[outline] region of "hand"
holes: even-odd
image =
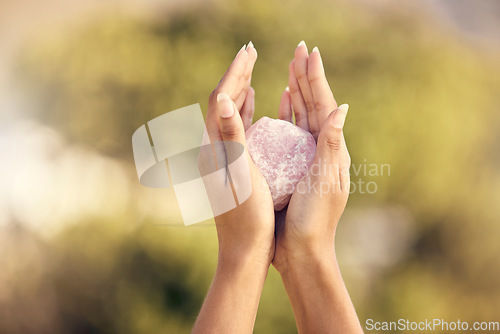
[[[226,154],[228,147],[224,150],[224,146],[220,145],[222,140],[227,146],[227,142],[235,142],[244,146],[249,167],[251,180],[239,180],[243,183],[250,181],[252,191],[250,197],[235,208],[215,218],[219,241],[219,255],[222,260],[238,260],[242,257],[250,256],[256,260],[269,265],[274,253],[274,214],[271,196],[268,185],[251,158],[246,147],[245,130],[251,126],[254,109],[254,90],[250,85],[253,68],[257,58],[256,50],[251,43],[246,49],[242,48],[214,91],[210,94],[206,124],[211,143],[222,147],[222,152],[216,148],[216,154]],[[235,175],[231,175],[234,183],[238,183],[234,179]],[[240,177],[248,177],[248,175],[240,175]]]
[[[231,147],[236,143],[243,145],[250,173],[238,173],[240,169],[230,171],[230,180],[235,192],[239,184],[248,183],[252,190],[250,197],[231,210],[215,217],[217,231],[219,242],[219,255],[216,273],[212,284],[193,329],[193,333],[252,333],[261,293],[274,252],[274,212],[271,194],[267,183],[254,164],[246,148],[245,131],[251,124],[254,110],[254,90],[250,87],[251,75],[257,56],[255,48],[250,42],[247,48],[242,48],[216,88],[210,95],[206,123],[207,131],[212,143],[217,162],[227,165],[231,158]],[[228,187],[227,177],[215,186]],[[216,198],[218,191],[212,191]]]
[[[311,167],[305,177],[298,183],[287,208],[276,213],[276,246],[273,264],[280,273],[290,300],[295,317],[299,333],[363,333],[351,301],[342,279],[335,254],[334,244],[336,227],[347,202],[350,184],[349,175],[350,158],[346,146],[342,131],[348,108],[346,104],[338,107],[326,79],[320,54],[316,47],[309,56],[305,43],[301,42],[295,51],[295,58],[289,65],[289,88],[283,93],[278,118],[291,122],[293,111],[298,126],[311,133],[317,140],[317,151]]]
[[[311,167],[305,177],[299,182],[287,208],[276,214],[276,249],[273,264],[281,272],[287,269],[287,265],[292,259],[298,265],[309,260],[311,256],[331,258],[334,254],[334,239],[336,227],[345,207],[349,193],[349,173],[350,159],[342,131],[348,107],[344,105],[338,108],[326,78],[320,54],[316,47],[309,56],[306,45],[301,43],[295,50],[295,58],[289,65],[289,89],[283,93],[278,118],[292,122],[292,105],[297,125],[306,131],[310,131],[317,140],[317,151]]]

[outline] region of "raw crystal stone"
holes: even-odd
[[[246,132],[246,137],[248,149],[251,156],[256,165],[268,183],[271,193],[275,210],[281,210],[287,205],[296,186],[306,173],[314,157],[316,149],[316,143],[314,137],[308,132],[287,121],[280,120],[263,117],[249,128]]]

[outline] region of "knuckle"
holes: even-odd
[[[330,150],[335,151],[339,151],[341,147],[341,139],[337,137],[332,137],[334,138],[327,138],[325,142],[325,144]]]
[[[323,110],[328,109],[330,108],[327,108],[326,104],[321,100],[315,100],[314,105],[317,111],[318,110]]]
[[[233,140],[237,138],[239,134],[239,130],[233,127],[223,127],[225,128],[221,128],[221,134],[224,140]]]
[[[313,84],[311,83],[321,82],[319,81],[323,78],[321,76],[310,74],[308,74],[308,77],[309,83]]]
[[[312,112],[316,110],[315,107],[315,102],[310,100],[309,100],[307,101],[306,102],[306,107],[309,112]]]
[[[299,87],[296,85],[289,85],[289,90],[291,95],[292,94],[299,93],[300,91]]]
[[[305,80],[307,80],[307,75],[301,71],[302,72],[296,72],[296,77],[299,82]]]

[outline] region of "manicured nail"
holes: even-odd
[[[285,89],[285,91],[289,91],[289,87],[288,85]]]
[[[349,106],[348,104],[343,104],[339,106],[338,105],[338,109],[340,109],[344,111],[346,113],[348,112]]]
[[[237,53],[235,57],[236,58],[241,52],[246,50],[246,45],[244,45]]]
[[[319,50],[317,46],[313,48],[312,51],[313,52],[318,52],[319,54]]]
[[[339,106],[338,105],[337,111],[341,110],[345,113],[341,113],[337,115],[337,112],[334,116],[333,121],[333,126],[337,128],[343,128],[345,121],[348,109],[349,109],[349,105],[347,104],[343,104]]]
[[[253,41],[250,41],[247,46],[246,48],[247,50],[252,47],[253,48],[255,48],[252,42]]]
[[[301,48],[299,47],[304,46],[306,50],[307,54],[308,53],[308,49],[307,46],[304,41],[302,41],[298,44],[298,48]]]
[[[230,98],[227,94],[223,93],[219,93],[217,96],[217,100],[218,104],[219,114],[221,118],[229,118],[233,116],[234,112],[234,110],[232,102]]]

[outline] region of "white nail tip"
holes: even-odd
[[[340,109],[344,111],[345,112],[347,112],[349,108],[349,105],[347,104],[343,104],[337,107],[339,108],[336,109]]]
[[[298,47],[302,46],[302,45],[306,46],[305,42],[303,39],[298,45]]]
[[[319,54],[319,50],[318,47],[314,47],[312,51],[313,52],[318,52]]]

